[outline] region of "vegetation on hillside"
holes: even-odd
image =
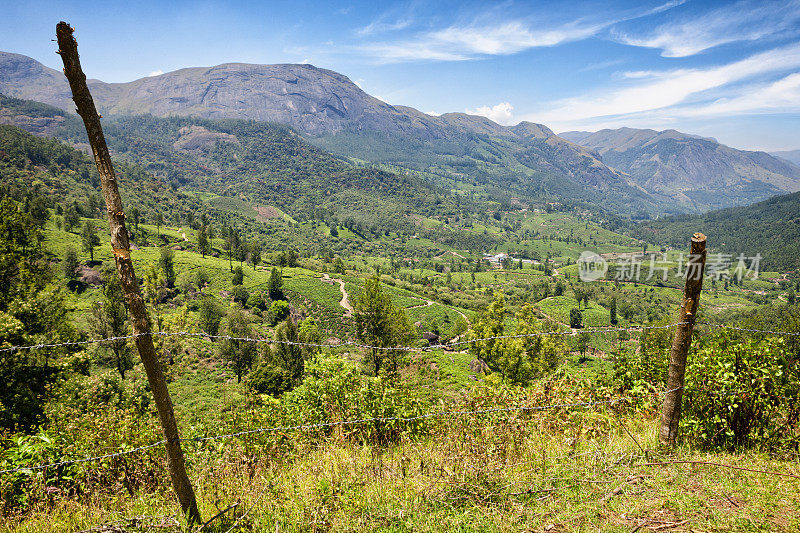
[[[748,257],[759,254],[764,258],[763,266],[770,270],[786,271],[800,269],[800,192],[771,198],[753,205],[719,210],[699,215],[663,218],[632,227],[631,234],[649,242],[676,246],[684,240],[687,233],[699,229],[706,234],[716,250],[729,254],[743,254]]]
[[[674,461],[707,461],[795,475],[800,418],[794,399],[800,394],[800,342],[796,337],[696,329],[686,390],[681,446],[669,457],[656,448],[655,424],[663,390],[674,310],[682,295],[677,251],[658,256],[668,275],[615,280],[628,258],[647,250],[641,242],[608,229],[609,219],[575,205],[504,205],[450,196],[385,171],[351,166],[308,146],[288,130],[267,125],[142,117],[108,123],[134,245],[132,256],[151,317],[155,343],[184,438],[189,471],[206,518],[239,500],[243,504],[218,518],[214,526],[222,532],[235,524],[253,529],[482,529],[626,529],[681,524],[703,529],[796,530],[797,487],[793,479],[757,472],[718,470],[712,477]],[[129,338],[130,326],[115,277],[107,227],[90,158],[73,147],[0,126],[0,351],[3,389],[0,393],[0,470],[15,470],[0,475],[0,530],[85,529],[115,522],[122,531],[151,526],[181,531],[159,445],[124,455],[33,470],[28,467],[145,447],[161,439],[144,372]],[[798,331],[800,279],[787,272],[735,278],[721,274],[705,283],[700,320],[781,332]],[[606,277],[591,283],[579,281],[577,259],[585,249],[616,254]],[[181,129],[197,127],[236,138],[185,153],[172,146]],[[112,341],[17,351],[11,346],[107,339]]]

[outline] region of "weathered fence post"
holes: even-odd
[[[130,315],[137,348],[144,365],[157,408],[166,442],[167,462],[173,484],[184,513],[193,524],[202,523],[194,492],[185,470],[184,458],[172,404],[150,333],[147,312],[134,271],[129,245],[129,235],[125,225],[122,201],[119,193],[115,174],[96,108],[86,82],[86,77],[81,68],[76,42],[72,34],[74,30],[63,20],[56,25],[58,48],[64,64],[64,72],[69,82],[78,113],[83,120],[101,179],[102,192],[105,199],[113,249],[118,273]]]
[[[686,267],[686,280],[682,304],[679,315],[681,325],[677,326],[671,350],[667,386],[667,391],[663,402],[659,438],[661,443],[668,446],[674,446],[680,421],[683,390],[687,357],[689,349],[701,291],[702,287],[706,257],[706,236],[701,233],[695,233],[692,238],[690,252]]]

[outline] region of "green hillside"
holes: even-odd
[[[669,212],[666,206],[658,205],[650,195],[629,185],[624,179],[610,171],[590,155],[556,137],[520,137],[508,135],[494,135],[475,133],[459,133],[443,139],[422,139],[409,136],[365,132],[353,133],[345,132],[309,140],[314,143],[341,156],[390,165],[418,172],[432,182],[466,195],[497,200],[507,204],[522,202],[544,203],[557,201],[585,206],[595,211],[621,214]]]
[[[461,208],[460,201],[418,179],[373,169],[355,167],[311,146],[287,126],[239,120],[208,120],[189,118],[159,118],[148,116],[131,116],[111,119],[104,125],[110,148],[118,157],[137,163],[150,172],[178,186],[210,191],[222,196],[237,197],[262,207],[273,206],[291,214],[296,220],[348,220],[362,230],[377,233],[389,228],[395,231],[414,232],[414,224],[408,215],[417,214],[422,216],[456,214]],[[82,123],[69,120],[58,134],[60,138],[74,142],[85,142]]]
[[[636,225],[631,230],[632,235],[655,244],[666,244],[678,247],[686,247],[686,236],[695,231],[701,231],[708,236],[712,251],[737,255],[742,253],[749,257],[759,254],[763,257],[762,266],[768,270],[786,271],[800,268],[800,192],[775,197],[750,206],[730,208],[693,216],[669,217]]]

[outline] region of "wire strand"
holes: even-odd
[[[59,343],[44,343],[29,345],[22,345],[0,348],[0,353],[24,350],[77,346],[136,339],[141,336],[182,337],[193,337],[220,340],[274,344],[281,344],[304,347],[329,348],[339,348],[348,347],[389,351],[425,351],[451,348],[485,341],[527,338],[546,336],[566,336],[582,333],[597,334],[619,332],[658,330],[670,329],[679,326],[690,324],[690,322],[678,322],[665,325],[657,326],[640,325],[624,327],[610,327],[588,328],[577,330],[533,332],[534,333],[503,335],[470,339],[454,342],[436,344],[422,347],[416,346],[377,346],[351,341],[343,341],[335,343],[312,343],[273,339],[261,337],[240,337],[225,335],[212,335],[202,332],[148,332],[137,334],[79,341],[71,341]],[[755,329],[705,322],[697,322],[693,324],[752,333],[789,336],[800,336],[800,332]]]
[[[567,403],[539,406],[520,406],[472,410],[458,410],[440,411],[409,417],[381,417],[297,425],[259,428],[232,433],[201,437],[179,438],[178,442],[202,442],[239,437],[254,434],[282,431],[306,430],[378,422],[410,422],[444,416],[459,416],[518,411],[542,411],[563,408],[575,408],[580,407],[587,408],[599,405],[620,403],[631,398],[623,397],[618,399],[589,402]],[[41,470],[52,467],[64,466],[77,463],[92,462],[137,453],[164,444],[168,441],[163,439],[156,442],[130,450],[90,457],[40,465],[0,470],[0,474],[5,474]]]

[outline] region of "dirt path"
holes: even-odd
[[[575,334],[575,330],[569,326],[570,325],[555,318],[546,313],[538,307],[533,308],[543,316],[547,319],[553,322],[566,327],[572,331],[572,334]]]
[[[407,310],[419,308],[433,305],[435,302],[431,300],[428,300],[417,297],[414,298],[423,299],[426,303],[408,307],[405,309]]]
[[[436,259],[441,259],[445,256],[449,254],[453,256],[458,257],[462,259],[467,259],[467,258],[460,254],[454,251],[447,251],[434,258]]]
[[[405,308],[407,310],[413,309],[430,306],[436,303],[435,301],[418,297],[414,297],[425,301],[424,304],[417,305]],[[463,313],[457,309],[451,307],[444,304],[440,304],[448,309],[454,311],[462,317],[463,317],[467,324],[471,325],[469,318]]]
[[[352,316],[353,309],[350,303],[348,294],[345,288],[345,283],[342,279],[331,278],[328,273],[323,273],[323,280],[329,282],[338,282],[342,294],[342,298],[340,301],[340,306],[346,309],[345,316]]]

